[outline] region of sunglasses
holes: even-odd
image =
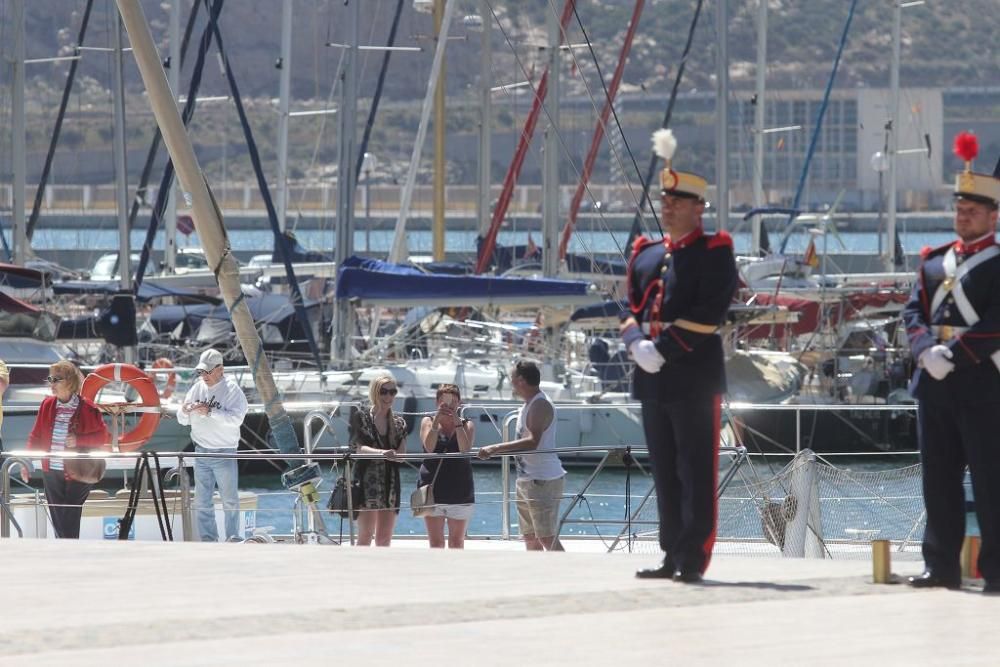
[[[207,375],[215,371],[220,366],[217,366],[209,370],[197,369],[196,368],[196,373],[199,377]]]
[[[392,387],[394,388],[381,388],[378,393],[383,396],[387,395],[391,395],[395,396],[398,392],[398,388]]]
[[[47,383],[51,384],[55,384],[63,381],[65,379],[61,377],[51,376],[47,376],[45,379]]]

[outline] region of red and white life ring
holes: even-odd
[[[166,382],[163,388],[159,390],[159,394],[162,399],[166,399],[173,395],[177,382],[177,377],[175,372],[166,373]],[[155,369],[171,369],[175,366],[170,359],[164,357],[160,357],[153,362],[151,367]],[[157,378],[162,376],[164,373],[150,373],[149,375],[155,384]]]
[[[125,382],[138,392],[142,402],[129,407],[129,412],[137,412],[142,414],[137,424],[130,430],[120,436],[118,444],[119,450],[125,452],[137,450],[150,439],[157,427],[160,417],[160,396],[155,384],[149,376],[137,367],[127,364],[114,363],[102,365],[86,376],[81,391],[83,397],[93,402],[101,388],[111,382]]]

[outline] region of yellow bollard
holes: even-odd
[[[880,584],[890,584],[891,575],[890,540],[880,539],[871,541],[872,549],[873,577],[873,583]]]
[[[968,578],[980,578],[980,573],[978,567],[978,561],[980,550],[980,544],[981,540],[980,536],[971,535],[967,535],[964,540],[960,558],[961,566],[962,576]]]

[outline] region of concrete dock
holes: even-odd
[[[334,546],[60,541],[7,539],[0,541],[0,560],[4,569],[0,665],[283,665],[287,664],[404,665],[639,665],[762,664],[994,665],[1000,660],[992,632],[1000,621],[1000,596],[983,596],[972,582],[962,592],[913,590],[904,585],[872,585],[870,562],[716,556],[703,585],[636,580],[634,570],[657,562],[649,554],[529,553],[509,548],[438,551],[422,548],[366,549]],[[921,563],[908,561],[893,566],[899,576],[918,572]]]

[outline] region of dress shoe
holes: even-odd
[[[703,576],[701,572],[697,570],[685,569],[677,569],[673,574],[673,581],[684,583],[698,583],[703,580]]]
[[[674,564],[668,560],[665,560],[659,567],[642,569],[636,572],[636,577],[642,579],[672,579],[674,575]]]
[[[929,570],[925,570],[921,575],[908,577],[908,581],[909,585],[916,588],[929,588],[942,587],[951,590],[958,590],[961,586],[961,581],[957,579],[948,579],[938,576]]]
[[[987,581],[985,584],[982,592],[986,595],[1000,595],[1000,581]]]

